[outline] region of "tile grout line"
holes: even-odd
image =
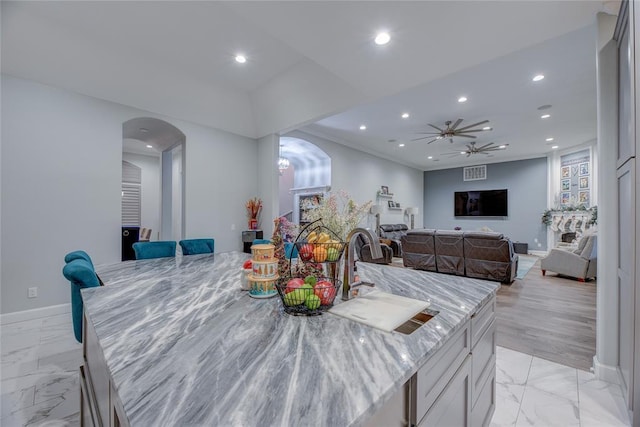
[[[522,404],[524,400],[524,397],[526,394],[528,386],[528,381],[532,366],[534,357],[532,354],[531,357],[527,374],[524,384],[524,388],[521,396],[515,421],[514,426],[517,426],[518,421],[521,411]]]

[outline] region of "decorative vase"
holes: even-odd
[[[249,221],[249,229],[252,230],[256,230],[258,225],[257,220],[256,218],[251,218]]]

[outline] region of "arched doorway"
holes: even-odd
[[[304,222],[303,213],[301,209],[301,202],[308,198],[323,195],[331,189],[331,158],[319,147],[303,139],[292,137],[280,137],[280,156],[289,160],[289,167],[281,171],[279,182],[279,216],[283,216],[297,224]]]
[[[150,240],[179,240],[183,238],[185,226],[184,222],[185,151],[186,137],[182,131],[166,121],[147,117],[138,117],[123,123],[123,160],[141,168],[140,191],[140,218],[138,226],[152,229]],[[130,216],[127,221],[132,221]]]

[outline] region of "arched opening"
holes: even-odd
[[[289,161],[289,167],[281,171],[279,181],[279,216],[283,216],[297,224],[305,224],[303,207],[304,200],[323,195],[331,189],[331,158],[319,147],[303,139],[291,137],[280,137],[280,156]]]
[[[134,230],[136,226],[145,229],[151,229],[150,240],[179,240],[183,238],[185,229],[184,220],[185,150],[186,138],[183,132],[166,121],[147,117],[139,117],[123,123],[123,161],[140,168],[140,183],[139,200],[140,212],[138,224],[129,224],[135,221],[130,214],[125,220],[124,188],[123,192],[123,228],[128,227]],[[123,239],[123,259],[125,245]]]

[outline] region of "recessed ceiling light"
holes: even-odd
[[[545,141],[549,142],[554,140],[554,138],[552,137],[550,137],[545,139],[547,140]]]
[[[140,131],[144,133],[147,133],[149,130],[146,128],[139,128]]]
[[[551,117],[550,114],[545,114],[541,116],[541,119],[546,119]]]
[[[383,45],[387,44],[390,40],[390,35],[388,32],[384,31],[379,33],[375,36],[374,42],[378,45]]]
[[[149,148],[153,148],[153,146],[149,144],[147,144],[146,147]]]
[[[365,130],[367,129],[366,125],[360,125],[359,129],[361,130]]]
[[[481,129],[484,131],[488,131],[493,129],[489,126],[484,127]]]
[[[556,149],[560,146],[557,145],[555,145],[550,148],[555,149]]]
[[[410,117],[410,114],[408,113],[404,113],[400,116],[404,119],[406,119]]]
[[[506,148],[506,145],[502,144],[504,145],[500,145],[498,148],[502,149]]]
[[[428,156],[428,159],[433,159],[433,156]]]
[[[235,56],[235,61],[242,64],[246,63],[247,59],[244,55],[240,54],[239,54]]]
[[[459,103],[463,103],[467,101],[467,97],[463,96],[461,96],[458,100]]]
[[[535,82],[541,81],[542,80],[546,77],[545,76],[541,74],[537,74],[539,75],[535,75],[532,80]]]
[[[404,143],[401,143],[397,146],[402,147],[406,146],[405,145]]]

